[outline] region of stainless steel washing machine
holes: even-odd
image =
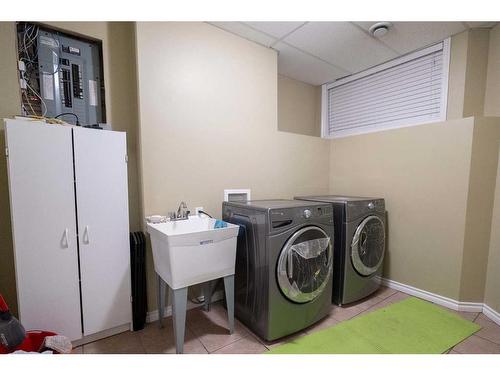
[[[386,228],[385,200],[381,198],[338,196],[320,196],[294,197],[303,200],[330,203],[334,211],[335,231],[334,240],[333,292],[332,299],[333,303],[340,305],[351,303],[370,295],[380,287],[385,252]]]
[[[223,220],[241,226],[238,237],[235,276],[235,314],[242,322],[263,339],[271,341],[296,332],[309,326],[327,315],[331,308],[333,249],[333,210],[331,204],[289,200],[262,200],[260,201],[232,202],[223,202]]]

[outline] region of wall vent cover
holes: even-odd
[[[224,192],[224,201],[234,202],[235,201],[244,201],[251,200],[251,190],[249,189],[225,189]]]

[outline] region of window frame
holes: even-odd
[[[321,107],[321,137],[329,139],[345,137],[376,132],[439,122],[445,121],[447,114],[449,75],[451,38],[447,38],[440,42],[396,58],[387,62],[329,83],[322,84]],[[364,126],[363,128],[341,130],[330,134],[329,125],[329,118],[328,91],[333,88],[401,64],[418,58],[439,50],[443,50],[443,67],[441,83],[440,113],[438,119],[432,121],[419,119],[405,121],[397,120],[387,122],[380,124]]]

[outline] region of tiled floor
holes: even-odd
[[[332,307],[331,314],[316,324],[294,335],[271,343],[262,341],[236,320],[234,335],[229,335],[227,329],[226,312],[220,303],[213,304],[210,312],[206,312],[199,308],[187,312],[187,319],[184,352],[191,354],[253,354],[262,353],[276,346],[293,339],[334,325],[340,322],[375,310],[409,297],[409,295],[384,287],[368,298],[357,303],[342,307]],[[143,330],[135,332],[127,332],[73,349],[75,354],[102,353],[114,354],[119,353],[175,353],[175,347],[171,318],[166,318],[162,329],[158,329],[158,322],[148,324]],[[482,329],[450,350],[450,354],[500,353],[500,327],[481,313],[458,312],[450,310],[466,319],[473,321],[480,325]]]

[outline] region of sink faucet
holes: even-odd
[[[179,206],[177,210],[177,212],[174,212],[170,213],[170,220],[173,221],[180,220],[184,220],[188,219],[188,216],[190,212],[191,211],[187,210],[187,206],[185,202],[183,201],[182,201]]]

